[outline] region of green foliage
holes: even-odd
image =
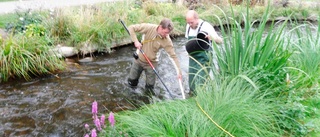
[[[319,124],[317,127],[317,121],[313,120],[307,120],[307,117],[315,117],[319,116],[320,112],[315,111],[320,108],[319,104],[320,102],[319,100],[315,100],[315,99],[319,99],[319,89],[298,89],[296,90],[291,90],[287,92],[287,98],[285,104],[281,105],[280,109],[279,109],[281,114],[279,118],[279,125],[284,129],[285,135],[290,136],[296,136],[303,137],[307,135],[311,132],[319,132]],[[311,101],[316,104],[312,105],[311,105]]]
[[[58,15],[53,17],[55,18],[50,18],[46,20],[43,21],[43,23],[45,27],[48,32],[48,34],[51,38],[55,39],[57,43],[62,43],[70,38],[70,31],[74,26],[74,25],[70,16],[63,16],[63,15],[62,11],[58,10],[56,14]]]
[[[213,46],[217,56],[217,61],[221,75],[233,75],[235,76],[245,71],[252,69],[259,71],[263,71],[267,74],[272,74],[275,76],[279,76],[281,71],[286,64],[287,60],[290,56],[290,52],[286,50],[284,45],[287,45],[284,40],[285,38],[282,37],[283,29],[286,23],[280,26],[280,28],[275,28],[273,23],[269,24],[269,28],[266,28],[267,23],[268,19],[268,9],[264,15],[261,19],[257,28],[253,27],[255,22],[251,23],[251,19],[249,16],[249,10],[246,15],[243,15],[243,19],[239,21],[231,19],[231,27],[226,29],[222,28],[222,32],[225,38],[224,43],[222,48],[215,44]],[[241,22],[244,22],[244,28],[242,28]],[[267,31],[267,34],[264,32]]]
[[[307,113],[306,114],[306,118],[303,123],[307,126],[308,126],[309,132],[309,134],[307,135],[314,136],[319,136],[320,134],[320,124],[319,126],[320,120],[320,101],[319,88],[315,89],[313,89],[311,93],[316,93],[314,94],[308,94],[310,95],[309,98],[302,101],[302,104],[306,106]],[[308,93],[307,91],[306,93]]]
[[[303,136],[308,136],[311,132],[314,134],[319,134],[319,130],[320,126],[317,118],[320,113],[318,110],[320,106],[318,105],[320,101],[318,100],[319,96],[319,80],[318,76],[320,72],[319,73],[319,68],[320,60],[318,56],[319,46],[319,35],[320,29],[315,29],[314,24],[308,24],[297,25],[299,26],[293,25],[293,29],[289,30],[287,34],[292,34],[290,42],[289,50],[293,51],[292,55],[289,59],[288,67],[284,68],[287,70],[287,86],[284,88],[279,101],[284,102],[284,105],[279,109],[282,115],[279,119],[281,124],[279,125],[286,131],[286,135]]]
[[[41,23],[42,19],[43,18],[39,15],[41,14],[33,13],[30,11],[32,10],[28,10],[24,12],[16,12],[16,14],[18,18],[15,19],[15,21],[11,22],[6,25],[6,30],[10,33],[24,33],[26,30],[28,25],[31,24],[37,24]]]
[[[126,133],[130,136],[229,136],[228,132],[234,136],[280,136],[280,129],[277,125],[275,109],[277,105],[269,102],[269,100],[262,99],[258,94],[257,90],[245,80],[239,77],[235,79],[227,79],[218,82],[210,81],[199,93],[197,97],[187,100],[168,102],[161,102],[146,106],[137,111],[128,111],[120,113],[115,116],[117,121],[116,128],[118,132]]]
[[[312,86],[317,84],[320,80],[318,76],[320,73],[320,56],[319,58],[320,50],[320,30],[319,28],[320,24],[319,22],[317,27],[313,24],[305,24],[294,27],[291,31],[295,33],[297,37],[294,37],[292,41],[293,47],[290,48],[294,51],[294,53],[290,59],[290,66],[289,70],[291,70],[291,75],[293,74],[297,76],[295,80],[291,80],[294,82],[300,87],[303,86],[308,87],[312,87]]]
[[[251,19],[248,9],[246,14],[243,15],[243,19],[230,18],[231,25],[221,29],[225,40],[222,47],[214,43],[213,45],[216,55],[218,71],[214,76],[215,79],[223,78],[227,76],[236,76],[240,74],[245,74],[259,85],[260,90],[265,94],[264,98],[274,100],[271,102],[276,102],[281,106],[278,110],[281,115],[279,118],[279,126],[285,131],[284,135],[289,136],[304,136],[310,134],[311,131],[314,131],[314,127],[320,126],[309,123],[305,123],[308,114],[317,115],[308,112],[303,102],[308,100],[313,97],[303,94],[293,94],[296,93],[304,93],[314,87],[318,88],[319,78],[319,61],[317,54],[319,43],[319,34],[306,27],[306,32],[301,31],[301,26],[288,31],[289,26],[287,22],[274,22],[268,23],[271,13],[266,12],[258,22],[257,28],[255,22],[251,23]],[[212,62],[212,68],[215,68],[213,59]],[[217,17],[222,27],[221,19]],[[203,86],[196,90],[201,91]],[[309,110],[315,109],[313,107],[307,109]],[[294,36],[291,32],[296,32]],[[315,92],[314,94],[318,96]]]
[[[0,17],[0,28],[5,28],[6,25],[10,22],[14,22],[15,21],[17,17],[16,16],[18,15],[11,13],[7,13],[9,14],[1,14]]]
[[[26,27],[25,35],[28,37],[37,36],[42,37],[40,36],[45,36],[46,30],[44,26],[40,24],[30,24],[26,26]]]
[[[161,3],[149,2],[145,2],[142,6],[142,7],[149,17],[150,16],[167,17],[174,17],[174,15],[181,15],[181,12],[183,16],[185,11],[186,13],[186,8],[173,3]],[[174,11],[176,12],[171,12]]]
[[[0,59],[1,57],[0,67],[2,68],[0,71],[2,81],[6,81],[10,78],[23,78],[27,80],[31,79],[33,76],[37,76],[59,70],[64,68],[64,63],[56,56],[54,52],[50,50],[51,48],[46,45],[47,41],[42,37],[36,37],[38,36],[31,37],[27,37],[20,35],[16,35],[15,37],[11,37],[2,43],[0,47]]]

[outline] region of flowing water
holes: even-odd
[[[114,53],[106,54],[101,53],[94,55],[94,61],[86,63],[70,64],[67,71],[54,76],[50,75],[28,81],[18,80],[2,83],[0,87],[0,136],[11,137],[23,136],[28,136],[32,137],[37,136],[57,137],[76,136],[85,136],[84,124],[86,123],[93,127],[91,108],[92,102],[96,100],[98,104],[99,115],[104,114],[108,115],[109,112],[116,112],[124,110],[133,109],[150,102],[149,98],[144,95],[145,74],[140,77],[140,82],[137,89],[128,88],[125,83],[129,72],[131,63],[133,59],[132,54],[134,51],[134,45],[128,45],[113,49]],[[182,97],[177,79],[177,75],[172,63],[165,52],[161,51],[159,67],[158,71],[160,77],[174,97],[177,100]],[[184,48],[185,38],[178,38],[173,40],[179,59],[183,73],[183,85],[187,88],[187,78],[188,56]],[[162,100],[171,99],[170,95],[165,89],[161,82],[157,79],[155,89],[157,96],[157,100]]]

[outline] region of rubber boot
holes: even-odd
[[[137,87],[138,83],[138,79],[134,80],[133,80],[129,78],[128,81],[128,85],[132,88],[133,88]]]

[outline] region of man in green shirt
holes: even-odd
[[[181,78],[181,71],[180,67],[179,62],[174,49],[173,44],[169,35],[173,28],[173,22],[169,19],[166,18],[161,21],[159,25],[153,24],[145,23],[130,25],[128,28],[131,38],[134,42],[134,46],[138,49],[142,49],[142,50],[155,68],[157,68],[159,59],[159,50],[162,48],[169,54],[170,58],[174,61],[174,65],[179,78]],[[154,94],[153,90],[154,88],[156,76],[155,72],[146,59],[141,53],[138,53],[138,58],[134,60],[130,71],[128,80],[128,84],[133,87],[138,86],[139,78],[142,72],[145,71],[146,77],[146,84],[145,86],[146,90],[152,94]],[[141,43],[137,37],[136,32],[142,34],[143,37]]]

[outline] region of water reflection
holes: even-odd
[[[123,83],[125,82],[133,59],[132,54],[135,49],[131,46],[123,46],[125,47],[116,48],[114,53],[108,54],[96,54],[93,62],[83,63],[79,63],[79,65],[70,64],[67,72],[61,73],[56,76],[52,75],[45,76],[41,78],[37,78],[27,82],[22,80],[17,80],[2,84],[0,88],[0,136],[47,136],[51,137],[70,136],[83,136],[85,132],[83,127],[85,123],[92,124],[91,103],[95,100],[98,102],[99,112],[105,114],[111,111],[116,112],[124,110],[133,109],[150,102],[149,98],[143,94],[145,81],[144,74],[141,77],[138,88],[134,89],[128,87]],[[181,94],[173,65],[166,54],[162,51],[158,72],[164,82],[173,95],[177,98],[181,98]],[[178,38],[173,41],[180,60],[184,78],[183,82],[185,88],[187,83],[186,81],[188,60],[187,54],[183,46],[184,42],[184,38]],[[163,100],[171,99],[169,95],[164,88],[160,81],[157,81],[155,88],[159,98]]]

